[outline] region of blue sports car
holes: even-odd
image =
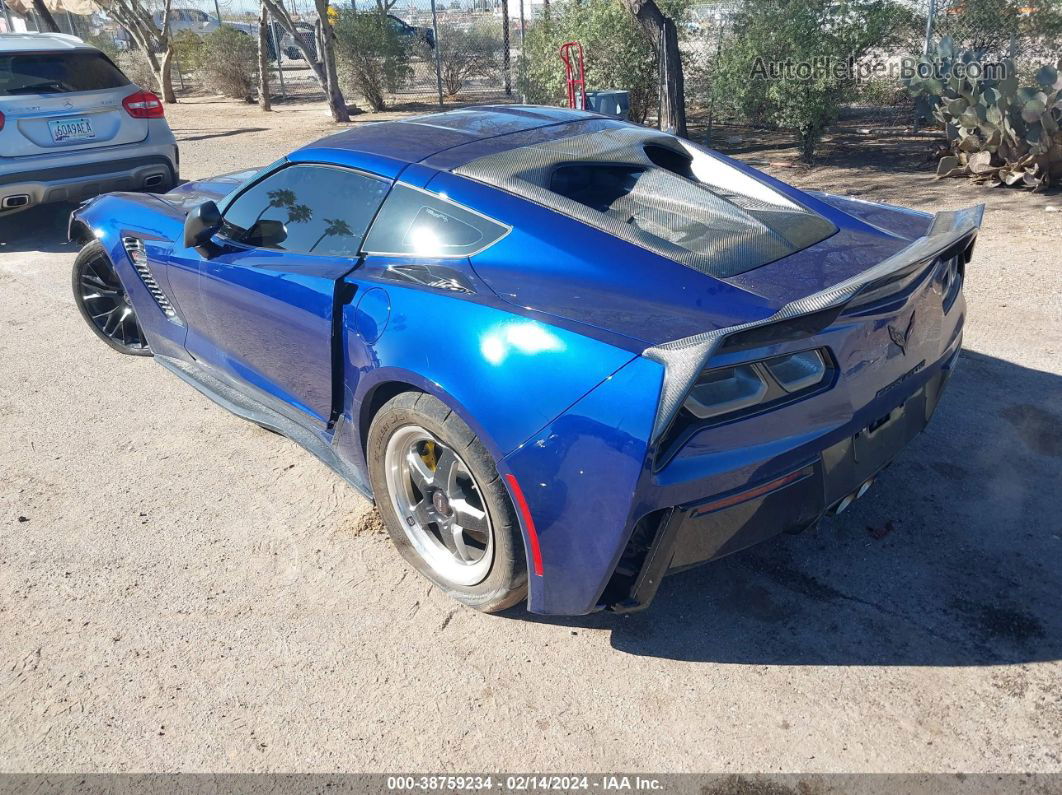
[[[638,610],[650,604],[664,575],[735,552],[781,532],[798,532],[847,507],[928,421],[959,355],[965,311],[962,286],[984,207],[931,215],[792,187],[687,140],[598,115],[552,108],[504,105],[365,125],[319,140],[262,169],[184,185],[167,194],[108,194],[83,205],[71,217],[70,238],[85,244],[73,265],[73,295],[91,330],[119,352],[146,355],[230,411],[299,442],[376,504],[399,552],[425,576],[465,605],[493,612],[525,600],[532,612],[558,614]]]

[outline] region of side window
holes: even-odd
[[[236,199],[225,211],[220,234],[237,242],[256,247],[282,250],[296,253],[331,256],[356,257],[367,228],[391,184],[384,179],[345,169],[321,165],[293,165],[279,171],[257,183]]]
[[[501,239],[510,231],[508,227],[432,194],[397,183],[380,212],[365,241],[364,250],[368,253],[404,256],[431,257],[466,257],[481,251]]]

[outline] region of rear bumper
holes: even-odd
[[[959,341],[922,385],[889,411],[866,426],[825,447],[806,462],[783,475],[733,493],[713,496],[709,499],[676,506],[658,513],[658,530],[641,567],[627,593],[609,606],[617,612],[631,612],[644,609],[652,602],[663,576],[729,555],[784,532],[799,532],[815,524],[826,512],[845,509],[929,422],[959,355]]]
[[[40,204],[59,202],[78,202],[107,192],[144,190],[163,191],[173,186],[178,178],[178,149],[171,136],[155,144],[150,136],[146,143],[113,149],[108,157],[100,158],[100,153],[91,152],[92,159],[86,161],[87,153],[77,157],[75,152],[57,161],[54,157],[27,158],[24,164],[19,160],[19,171],[0,170],[0,215],[16,212]]]

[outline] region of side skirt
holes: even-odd
[[[336,455],[335,451],[314,432],[298,422],[224,383],[193,363],[183,361],[169,357],[155,355],[155,361],[219,405],[236,415],[285,436],[306,449],[369,500],[373,500],[371,490],[356,470]]]

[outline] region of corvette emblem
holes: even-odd
[[[900,348],[902,354],[906,356],[906,350],[911,332],[913,328],[915,316],[913,311],[905,330],[901,332],[896,326],[888,325],[888,331],[891,341]]]

